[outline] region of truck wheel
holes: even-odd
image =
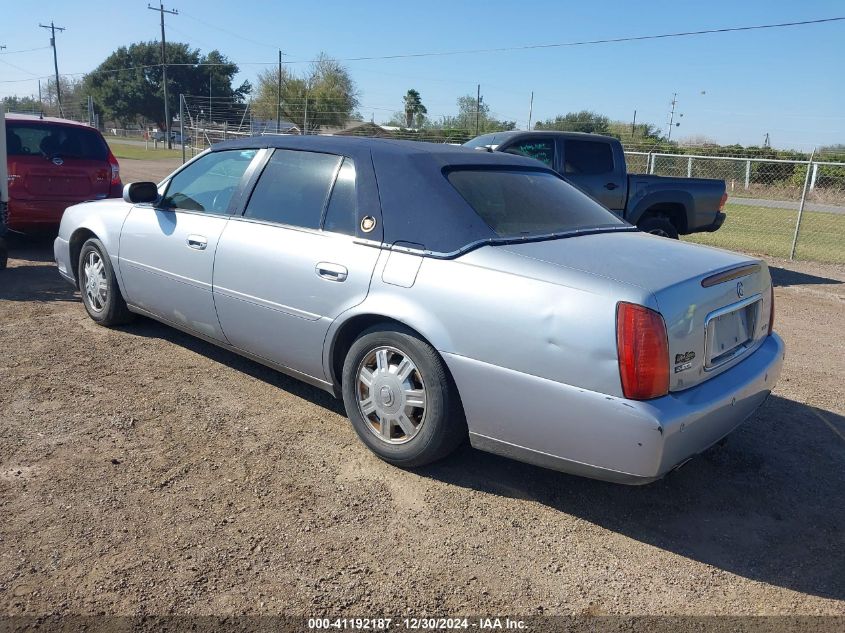
[[[440,356],[430,345],[409,329],[392,324],[381,324],[365,330],[352,345],[345,359],[342,376],[342,392],[347,415],[362,442],[383,460],[401,467],[417,467],[439,460],[453,451],[466,436],[466,425],[456,388]]]
[[[674,239],[678,239],[679,235],[677,229],[667,218],[660,216],[652,216],[644,218],[637,226],[641,230],[651,234]]]
[[[100,325],[111,326],[130,322],[135,315],[128,310],[117,283],[110,259],[102,242],[95,238],[90,238],[83,244],[78,261],[78,273],[79,287],[85,308],[90,318]]]

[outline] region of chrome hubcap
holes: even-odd
[[[94,312],[101,312],[105,307],[108,297],[108,285],[104,263],[97,252],[91,251],[87,257],[83,269],[83,282],[82,286],[89,306]]]
[[[383,441],[392,444],[401,444],[410,440],[418,434],[425,420],[426,406],[426,392],[423,377],[415,365],[405,353],[395,347],[383,346],[371,350],[358,366],[356,396],[359,410],[370,431]]]

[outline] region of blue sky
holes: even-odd
[[[380,122],[401,108],[401,97],[409,87],[419,90],[431,116],[453,114],[458,96],[475,93],[477,82],[496,117],[527,125],[530,92],[534,91],[534,120],[586,108],[628,122],[636,108],[639,120],[665,125],[672,94],[677,92],[682,125],[672,133],[679,138],[702,135],[727,143],[760,144],[768,131],[775,146],[808,149],[818,145],[845,142],[845,21],[821,25],[639,42],[481,54],[346,63],[360,89],[361,114]],[[286,61],[310,60],[321,51],[338,58],[552,43],[812,19],[845,15],[843,0],[649,1],[582,2],[531,0],[516,1],[344,2],[295,3],[206,0],[182,0],[164,4],[181,12],[167,18],[169,41],[185,41],[205,51],[216,48],[241,66],[241,79],[251,79],[283,49]],[[95,3],[42,0],[36,9],[31,3],[6,2],[0,40],[5,52],[47,46],[49,34],[37,24],[52,21],[68,30],[58,35],[60,73],[80,73],[93,69],[119,45],[159,38],[158,16],[138,0]],[[0,55],[0,83],[0,95],[37,93],[36,77],[52,74],[52,51],[48,48],[30,52]]]

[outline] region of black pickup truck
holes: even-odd
[[[725,181],[712,179],[665,177],[640,174],[628,174],[622,145],[617,138],[584,133],[545,131],[516,131],[489,133],[479,136],[463,144],[467,147],[525,155],[540,160],[609,209],[646,232],[676,238],[681,234],[716,231],[726,219],[723,209],[727,197]]]

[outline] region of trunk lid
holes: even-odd
[[[771,280],[766,263],[739,254],[640,233],[605,233],[564,239],[500,246],[516,254],[555,265],[582,271],[635,286],[650,292],[666,323],[670,358],[670,392],[686,389],[717,375],[739,362],[758,346],[768,333]]]

